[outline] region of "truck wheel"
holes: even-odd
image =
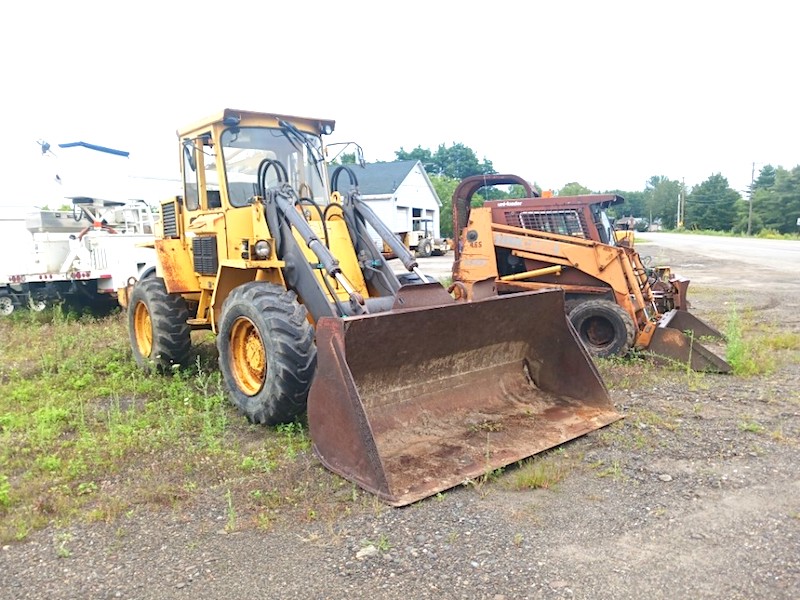
[[[0,316],[8,316],[12,314],[15,310],[15,306],[13,300],[9,294],[5,292],[0,292]]]
[[[633,345],[636,331],[634,322],[630,315],[614,302],[606,300],[588,300],[579,304],[569,312],[569,318],[583,344],[592,356],[604,358],[616,355],[625,355]]]
[[[422,257],[426,258],[431,256],[432,252],[432,242],[428,239],[422,239],[418,244],[416,253],[418,257]]]
[[[316,368],[316,349],[313,329],[308,320],[306,308],[299,303],[294,292],[267,282],[250,282],[235,288],[224,302],[217,340],[220,368],[231,400],[250,422],[269,425],[291,422],[306,409],[307,396]]]
[[[128,331],[134,358],[139,366],[148,371],[154,368],[162,372],[170,370],[174,365],[184,366],[188,364],[191,347],[191,330],[188,324],[189,313],[186,302],[180,295],[168,293],[162,278],[149,278],[136,283],[129,299],[128,310]]]
[[[47,302],[41,297],[37,295],[30,295],[28,298],[28,309],[34,312],[38,313],[44,311],[47,307]]]

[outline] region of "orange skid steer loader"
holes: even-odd
[[[314,452],[325,466],[395,506],[406,505],[619,420],[596,368],[565,318],[563,293],[558,290],[527,292],[462,303],[422,274],[414,257],[359,196],[355,170],[339,165],[329,179],[322,134],[332,133],[334,121],[227,109],[220,114],[178,132],[185,195],[161,203],[161,231],[154,244],[158,255],[157,276],[136,282],[128,297],[128,325],[134,357],[143,368],[162,370],[188,363],[193,327],[216,331],[220,369],[231,400],[250,421],[269,425],[290,422],[306,411]],[[400,259],[409,273],[396,276],[369,235],[369,225]],[[350,185],[341,193],[340,177]]]
[[[495,174],[469,177],[460,183],[453,195],[454,233],[459,241],[455,253],[453,280],[456,287],[467,299],[479,297],[474,286],[490,280],[499,294],[558,287],[564,290],[566,311],[581,340],[593,356],[602,357],[625,354],[634,348],[651,355],[658,361],[689,364],[694,370],[727,373],[732,367],[701,344],[700,338],[724,339],[720,332],[688,312],[687,291],[689,280],[672,275],[668,268],[647,269],[633,245],[618,243],[606,212],[607,207],[624,202],[620,196],[609,194],[540,197],[527,181],[515,175]],[[513,185],[522,192],[517,197],[488,201],[481,207],[471,207],[473,196],[482,188]]]

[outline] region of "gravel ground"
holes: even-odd
[[[554,456],[570,467],[567,477],[551,489],[511,491],[512,468],[496,478],[464,486],[399,510],[368,501],[340,517],[315,521],[281,522],[266,531],[253,527],[226,534],[226,506],[219,490],[210,490],[189,505],[161,511],[137,510],[112,523],[52,527],[0,550],[0,598],[357,598],[616,598],[796,598],[800,592],[800,391],[798,351],[773,375],[748,379],[717,375],[691,376],[645,367],[621,369],[610,382],[614,402],[626,419],[562,446]],[[697,316],[718,315],[723,302],[736,302],[752,319],[800,332],[796,276],[768,290],[737,286],[705,288],[693,300]],[[697,264],[696,258],[671,251],[664,259],[697,283],[701,274],[680,270],[681,264]],[[714,265],[715,273],[730,267],[742,278],[741,265]]]

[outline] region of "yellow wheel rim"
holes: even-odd
[[[148,310],[146,306],[143,302],[139,302],[135,307],[134,312],[134,331],[137,348],[140,355],[145,358],[150,358],[153,346],[153,335],[151,318]]]
[[[234,323],[231,329],[230,339],[231,361],[231,369],[240,390],[248,396],[252,396],[259,392],[263,385],[266,376],[267,366],[266,355],[263,342],[254,323],[245,317],[239,317]]]

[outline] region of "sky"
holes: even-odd
[[[800,10],[791,2],[643,1],[480,2],[470,1],[338,2],[210,1],[41,2],[13,3],[14,23],[0,38],[3,113],[7,139],[0,150],[6,187],[0,205],[55,206],[66,188],[52,184],[53,172],[63,171],[66,159],[58,143],[82,141],[130,151],[121,170],[148,192],[127,190],[130,198],[150,192],[171,195],[178,172],[177,129],[228,107],[333,119],[337,127],[329,142],[356,141],[369,161],[394,161],[396,151],[462,143],[503,173],[514,173],[551,190],[575,181],[595,191],[644,189],[648,178],[659,174],[694,186],[720,172],[735,190],[746,190],[754,171],[767,164],[791,168],[800,163],[800,88],[795,79],[800,39],[795,30]],[[58,156],[41,156],[38,140],[47,140]]]

